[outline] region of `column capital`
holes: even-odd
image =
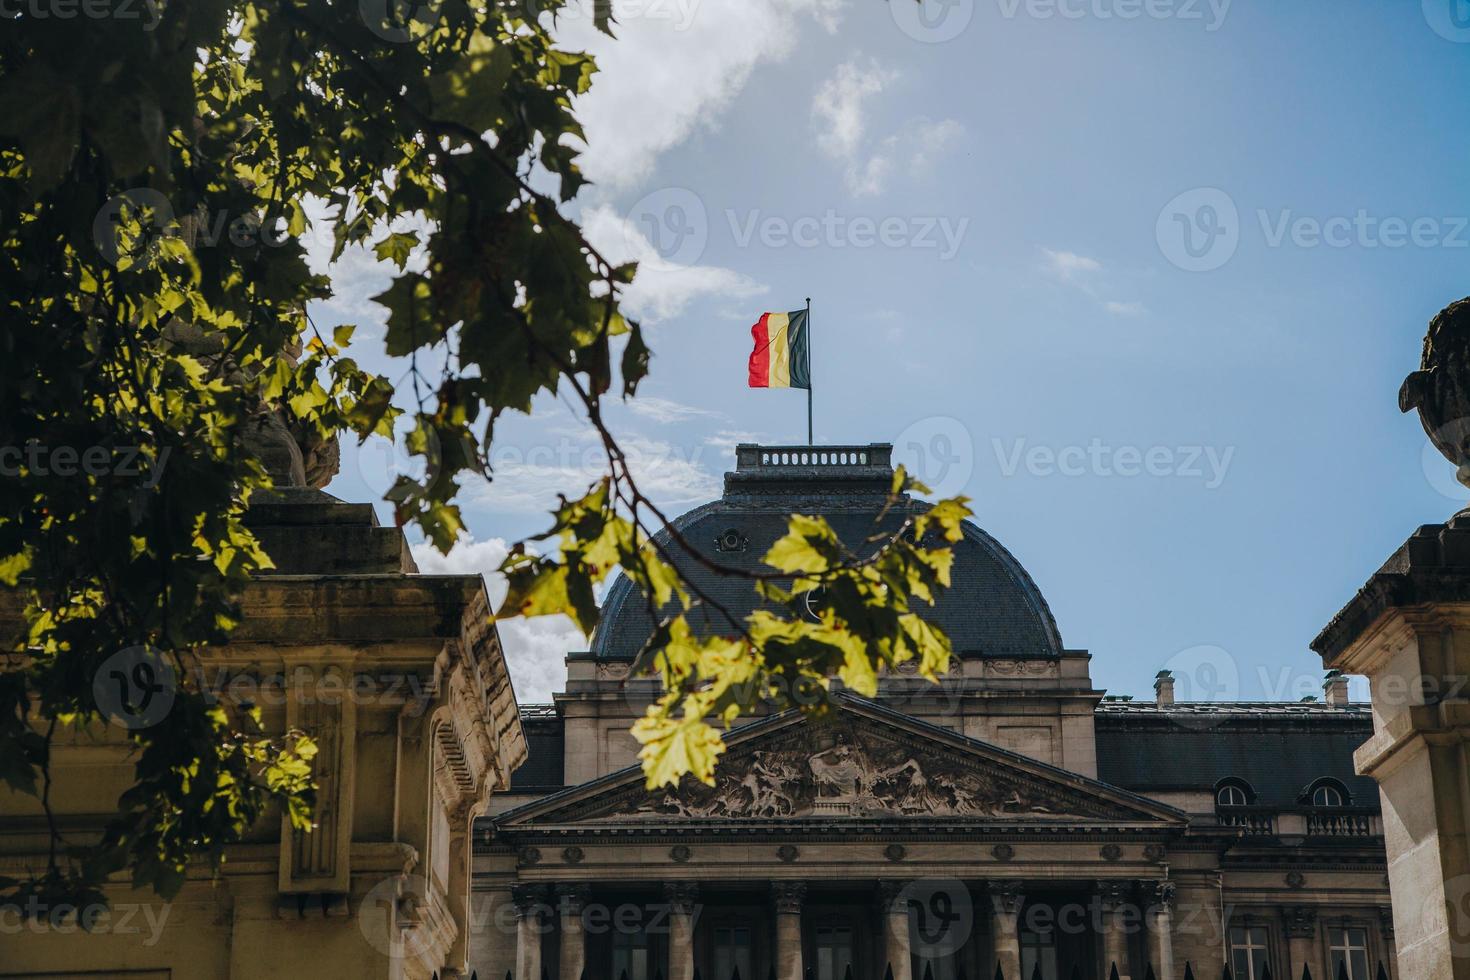
[[[538,918],[542,910],[546,907],[547,891],[546,886],[540,884],[523,883],[511,885],[511,900],[519,919]]]
[[[1111,912],[1129,903],[1133,897],[1136,890],[1135,882],[1127,880],[1105,879],[1096,881],[1096,892],[1103,910]]]
[[[1317,911],[1315,907],[1309,906],[1288,906],[1282,908],[1281,912],[1283,917],[1286,935],[1290,938],[1303,938],[1310,939],[1316,937]]]
[[[906,891],[910,882],[892,879],[883,879],[878,882],[877,891],[877,903],[880,910],[886,913],[901,911],[907,914],[908,906]]]
[[[1384,939],[1391,941],[1395,939],[1395,929],[1393,916],[1393,912],[1391,907],[1382,906],[1378,908],[1378,912],[1380,919],[1380,930]]]
[[[806,890],[806,883],[799,881],[782,881],[772,883],[772,897],[777,913],[800,913],[803,904]]]
[[[666,882],[663,887],[665,897],[672,913],[687,915],[692,914],[698,899],[698,884],[693,882]]]
[[[554,887],[558,907],[564,915],[580,915],[590,897],[591,889],[590,884],[579,882],[557,883]]]
[[[1150,907],[1161,913],[1172,913],[1176,896],[1176,883],[1166,880],[1145,882],[1144,887],[1144,894]]]
[[[1024,902],[1024,890],[1019,882],[1001,881],[990,883],[987,889],[996,915],[1019,915]]]

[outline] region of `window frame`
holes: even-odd
[[[1236,777],[1228,777],[1217,782],[1214,788],[1214,805],[1218,808],[1240,807],[1252,805],[1255,801],[1255,792],[1248,782]],[[1227,801],[1222,798],[1228,793],[1239,794],[1239,801]]]
[[[1233,980],[1262,980],[1261,975],[1258,971],[1255,957],[1249,954],[1259,951],[1263,960],[1263,970],[1270,970],[1272,976],[1276,976],[1274,965],[1272,934],[1269,924],[1250,917],[1234,921],[1229,925],[1227,939],[1230,969]],[[1237,950],[1246,951],[1247,973],[1240,972],[1236,956]],[[1242,945],[1236,942],[1236,931],[1245,932],[1246,943]],[[1252,933],[1260,933],[1260,944],[1255,943]]]
[[[1373,931],[1366,922],[1346,919],[1325,924],[1322,935],[1326,946],[1325,966],[1330,976],[1336,980],[1338,973],[1333,955],[1336,951],[1343,951],[1346,963],[1348,980],[1373,980],[1375,959]],[[1363,954],[1362,972],[1360,976],[1349,953],[1360,949]],[[1346,935],[1352,932],[1362,933],[1362,946],[1350,945]],[[1335,934],[1344,934],[1344,943],[1340,945],[1335,941]]]

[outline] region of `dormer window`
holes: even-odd
[[[1324,780],[1315,784],[1311,790],[1309,798],[1311,805],[1315,807],[1331,808],[1342,807],[1348,804],[1348,798],[1344,789],[1334,781]]]
[[[1240,780],[1224,780],[1216,786],[1216,805],[1223,807],[1244,806],[1252,803],[1253,795],[1248,784]]]

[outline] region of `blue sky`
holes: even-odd
[[[583,16],[564,22],[568,45],[592,47],[605,67],[583,105],[592,186],[574,207],[600,248],[644,262],[630,305],[649,326],[656,355],[645,397],[612,416],[661,499],[681,511],[714,494],[737,441],[798,441],[805,435],[802,393],[745,388],[750,323],[763,311],[795,309],[812,296],[817,441],[896,443],[898,454],[945,491],[971,495],[978,522],[1014,551],[1047,596],[1067,645],[1092,650],[1094,682],[1116,693],[1149,695],[1154,671],[1167,664],[1182,675],[1181,696],[1291,699],[1320,691],[1321,666],[1306,644],[1416,525],[1445,519],[1469,498],[1395,399],[1433,312],[1466,293],[1470,246],[1465,93],[1470,91],[1470,3],[1181,0],[908,0],[626,0],[618,42],[597,39]],[[422,554],[426,570],[488,570],[510,540],[542,528],[555,490],[577,491],[600,466],[583,429],[563,404],[548,398],[532,418],[507,425],[496,451],[497,480],[465,495],[473,538],[446,561]],[[560,655],[581,642],[564,623],[504,626],[521,700],[543,700],[562,678]],[[381,335],[381,312],[364,300],[386,280],[359,254],[332,270],[340,296],[312,311],[321,325],[356,321],[363,349]],[[391,480],[392,454],[375,444],[348,450],[332,492],[347,499],[375,499]]]

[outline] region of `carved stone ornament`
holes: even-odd
[[[993,856],[1000,862],[1009,862],[1014,858],[1015,850],[1013,846],[1007,843],[999,843],[993,846],[992,851]]]
[[[788,914],[799,913],[805,896],[806,886],[804,882],[777,882],[772,884],[772,895],[776,913]]]
[[[1316,909],[1309,906],[1295,906],[1282,909],[1283,920],[1286,934],[1289,938],[1301,938],[1310,939],[1316,936],[1317,913]]]
[[[1167,854],[1167,850],[1163,845],[1155,843],[1149,843],[1143,849],[1143,854],[1146,860],[1155,863],[1159,863],[1165,860]]]
[[[573,883],[560,883],[555,886],[555,891],[558,908],[563,916],[580,916],[591,896],[591,889],[588,884],[579,882]]]
[[[784,863],[792,863],[796,861],[799,856],[799,849],[793,845],[787,844],[780,846],[777,850],[777,856],[780,861]]]
[[[989,661],[988,665],[992,673],[1005,676],[1020,676],[1024,675],[1043,676],[1053,672],[1053,665],[1051,661],[1040,659],[997,659]]]
[[[884,850],[884,855],[887,860],[891,862],[898,862],[903,860],[906,855],[906,848],[901,844],[893,843],[886,846]]]
[[[1300,871],[1291,871],[1286,874],[1284,879],[1287,886],[1293,889],[1303,889],[1307,883],[1304,876]]]
[[[749,541],[747,536],[737,528],[731,527],[723,530],[716,538],[714,543],[717,551],[724,553],[739,553],[744,552],[748,549]]]
[[[644,795],[631,815],[730,818],[917,816],[963,816],[1005,818],[1053,815],[1102,816],[1109,812],[1101,801],[1073,797],[1014,772],[1008,772],[935,746],[921,746],[848,723],[795,728],[784,738],[721,763],[713,788],[687,781],[677,790],[666,789],[651,797]]]
[[[538,918],[546,906],[546,887],[538,884],[516,884],[511,886],[511,893],[512,903],[519,918]]]
[[[1424,429],[1431,442],[1457,468],[1456,477],[1463,485],[1470,486],[1470,297],[1453,302],[1432,318],[1423,345],[1420,368],[1405,379],[1399,393],[1400,411],[1417,409]]]
[[[698,884],[690,882],[673,882],[664,884],[664,893],[671,912],[675,914],[690,915],[694,912],[698,898]]]
[[[541,861],[542,855],[540,850],[535,847],[523,847],[517,853],[517,862],[519,867],[529,867],[537,864]]]
[[[670,853],[670,859],[677,863],[687,863],[692,857],[692,850],[689,846],[680,844],[671,848]]]
[[[1109,911],[1116,910],[1127,904],[1132,896],[1134,889],[1133,883],[1129,881],[1111,880],[1102,880],[1097,882],[1096,888],[1100,904],[1103,909]]]
[[[1011,882],[999,882],[990,884],[988,890],[995,914],[1012,915],[1018,915],[1024,903],[1024,894],[1019,884]]]
[[[583,849],[577,846],[569,846],[563,850],[562,855],[564,861],[568,864],[578,864],[583,860],[585,855]]]
[[[1122,850],[1120,846],[1114,843],[1108,843],[1101,847],[1099,853],[1102,859],[1109,862],[1115,862],[1121,859],[1122,854]]]
[[[1174,904],[1176,895],[1176,886],[1174,882],[1165,880],[1153,883],[1148,895],[1150,904],[1159,910],[1171,910]]]
[[[597,674],[598,680],[615,681],[623,681],[629,678],[630,672],[630,664],[618,662],[603,662],[597,664]]]

